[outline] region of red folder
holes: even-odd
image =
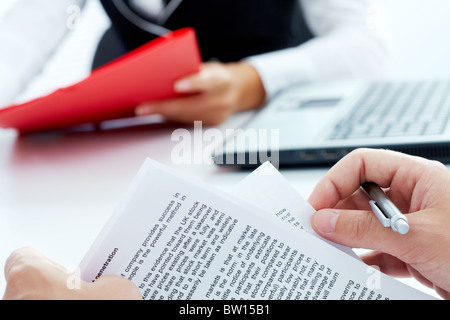
[[[173,88],[175,81],[190,74],[198,72],[201,64],[201,58],[194,29],[186,28],[171,33],[166,36],[157,39],[92,72],[90,76],[78,83],[56,91],[46,96],[18,105],[14,105],[0,110],[0,127],[17,129],[20,133],[28,133],[58,129],[89,123],[97,123],[102,121],[129,117],[134,116],[134,109],[140,102],[170,98],[176,96]]]

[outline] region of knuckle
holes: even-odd
[[[447,172],[448,170],[446,166],[442,163],[438,161],[434,160],[429,160],[429,165],[430,167],[439,171],[442,171]]]
[[[26,276],[28,272],[26,267],[23,265],[16,265],[11,267],[8,273],[7,280],[8,283],[17,285],[21,283]]]
[[[8,282],[17,283],[17,284],[21,284],[28,281],[27,280],[28,278],[32,278],[37,274],[39,273],[38,269],[33,265],[26,260],[19,260],[21,261],[17,261],[14,265],[10,267],[7,278]]]
[[[358,148],[353,150],[347,155],[352,156],[359,156],[366,153],[371,152],[371,149],[367,148]]]
[[[29,248],[23,248],[13,251],[7,260],[5,267],[5,272],[8,278],[12,277],[16,277],[16,274],[20,274],[24,272],[32,266],[30,259],[30,252]]]
[[[36,278],[32,275],[35,269],[30,266],[22,264],[11,268],[7,281],[7,286],[5,294],[10,297],[8,298],[21,300],[26,299],[33,299],[37,294],[33,279]]]
[[[372,152],[373,150],[366,148],[357,148],[359,149],[355,149],[349,152],[340,162],[353,162],[355,163],[360,161],[366,157],[368,153]]]

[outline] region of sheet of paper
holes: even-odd
[[[330,242],[320,237],[313,229],[311,225],[311,219],[316,210],[289,184],[286,179],[270,162],[266,162],[250,174],[233,189],[232,194],[252,204],[265,211],[270,212],[280,219],[312,234],[318,237],[355,258],[360,259],[351,248]]]
[[[91,281],[108,274],[120,275],[133,281],[140,289],[144,299],[283,299],[426,299],[431,297],[381,273],[337,249],[308,232],[299,232],[298,228],[237,198],[222,192],[153,161],[148,160],[137,175],[127,195],[93,245],[80,265],[82,280]]]

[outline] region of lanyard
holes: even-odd
[[[112,2],[123,17],[137,27],[149,33],[153,34],[157,36],[163,36],[171,31],[163,26],[173,13],[179,6],[183,0],[173,0],[169,2],[166,6],[160,13],[155,21],[153,22],[143,18],[134,12],[129,6],[126,0],[112,0]]]

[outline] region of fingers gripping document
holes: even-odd
[[[234,194],[228,194],[151,160],[147,160],[137,175],[127,194],[80,264],[81,275],[84,281],[94,281],[104,275],[119,275],[133,281],[140,289],[144,299],[256,299],[260,300],[279,299],[431,299],[431,297],[379,272],[356,258],[351,249],[333,245],[315,235],[308,221],[314,211],[268,162],[247,177],[236,189]]]

